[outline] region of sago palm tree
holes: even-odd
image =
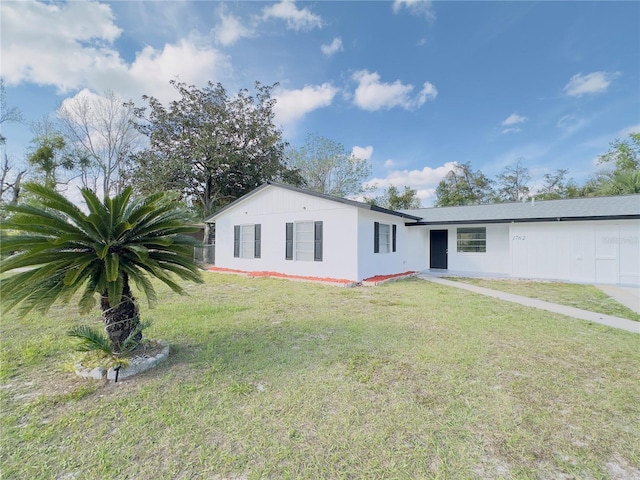
[[[0,274],[18,269],[18,273],[0,279],[1,299],[8,309],[18,307],[20,313],[25,314],[35,309],[45,313],[57,299],[68,302],[75,293],[80,291],[79,305],[82,312],[87,313],[96,303],[96,293],[99,298],[105,328],[114,352],[119,352],[122,344],[139,326],[139,311],[137,302],[132,293],[130,280],[144,293],[151,306],[158,298],[149,278],[156,277],[178,293],[182,293],[183,289],[175,277],[201,283],[200,272],[193,260],[194,239],[187,234],[195,231],[188,212],[179,206],[173,197],[161,193],[142,198],[133,198],[131,188],[112,198],[106,197],[102,202],[91,190],[81,190],[88,212],[84,212],[76,205],[52,189],[37,184],[27,184],[24,189],[32,193],[33,200],[27,204],[7,206],[8,218],[1,223],[0,252],[4,258],[0,264]],[[141,340],[142,334],[137,332],[137,340]]]

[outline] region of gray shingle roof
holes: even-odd
[[[418,224],[484,223],[497,223],[539,221],[604,219],[611,218],[640,218],[640,195],[626,195],[624,196],[600,197],[540,201],[521,203],[507,203],[486,205],[426,208],[402,211],[423,218]]]

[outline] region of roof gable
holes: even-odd
[[[272,187],[280,188],[307,195],[351,206],[381,213],[400,217],[415,221],[420,220],[421,217],[405,212],[396,211],[365,203],[333,196],[276,182],[268,181],[267,182],[214,213],[204,220],[205,223],[209,223],[214,222],[219,215],[234,207],[267,188]]]

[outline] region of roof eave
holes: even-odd
[[[443,225],[479,224],[493,224],[516,223],[551,222],[583,221],[594,220],[611,220],[634,219],[640,219],[640,215],[634,214],[628,215],[587,216],[565,217],[518,218],[493,219],[475,220],[459,220],[437,221],[420,221],[413,223],[406,223],[405,226],[420,226]]]

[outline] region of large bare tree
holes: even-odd
[[[81,177],[83,185],[96,193],[100,186],[105,196],[120,192],[122,188],[121,175],[126,162],[130,154],[138,148],[141,136],[133,125],[134,118],[133,107],[129,104],[124,104],[122,99],[111,91],[106,91],[102,96],[94,94],[85,89],[73,98],[65,100],[57,111],[67,143],[75,150],[76,160],[81,167]]]
[[[0,79],[0,126],[5,123],[22,123],[24,120],[22,113],[16,106],[10,106],[7,100],[6,90],[3,79]],[[6,142],[6,138],[0,132],[0,145],[4,145]]]
[[[14,175],[14,169],[6,154],[4,153],[2,165],[0,167],[0,203],[6,200],[5,197],[9,198],[9,203],[13,204],[17,203],[21,189],[21,183],[26,170],[21,170]]]
[[[528,185],[531,179],[528,168],[524,164],[524,159],[520,158],[513,164],[505,167],[501,173],[497,175],[497,197],[499,202],[516,202],[526,200],[529,196],[530,189]]]
[[[3,148],[2,155],[2,163],[0,166],[0,204],[8,198],[10,203],[17,203],[20,191],[21,182],[26,170],[21,170],[15,174],[15,169]],[[6,142],[6,138],[1,132],[2,125],[6,123],[21,123],[25,120],[22,113],[17,107],[9,105],[5,88],[4,81],[0,78],[0,146],[4,146]]]
[[[370,163],[365,159],[358,158],[347,151],[343,145],[333,140],[314,134],[309,134],[303,147],[289,149],[288,154],[290,165],[297,170],[304,181],[306,188],[322,193],[343,197],[362,194],[367,190],[364,186],[364,182],[368,179],[372,171]]]

